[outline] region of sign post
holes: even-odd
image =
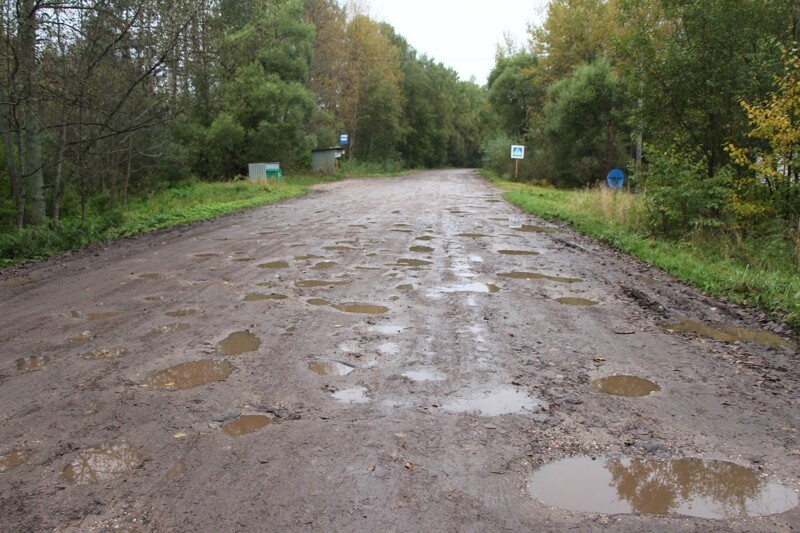
[[[519,161],[524,159],[525,147],[521,145],[512,145],[511,150],[511,158],[515,160],[515,179],[518,179],[519,167]]]
[[[625,181],[625,176],[622,170],[618,169],[612,169],[607,176],[607,181],[609,188],[617,190],[622,188]]]

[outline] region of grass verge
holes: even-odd
[[[800,330],[800,277],[790,249],[783,253],[754,255],[757,251],[775,247],[764,246],[761,236],[758,243],[753,242],[732,244],[733,238],[720,233],[704,238],[696,238],[689,241],[667,241],[650,237],[640,226],[639,213],[640,201],[630,193],[601,190],[566,191],[531,186],[499,180],[484,171],[483,175],[505,190],[506,199],[529,213],[545,218],[569,223],[576,230],[606,243],[622,251],[660,268],[679,279],[705,292],[766,311],[774,318],[784,320],[797,330]],[[750,254],[741,254],[742,249],[747,249]]]

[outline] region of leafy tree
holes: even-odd
[[[499,118],[502,130],[510,135],[520,136],[528,129],[533,118],[541,114],[546,94],[548,84],[537,56],[527,52],[515,52],[510,56],[499,54],[494,67],[487,80],[488,92],[488,98]]]

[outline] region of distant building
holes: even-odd
[[[342,157],[343,153],[342,149],[338,147],[334,147],[330,148],[318,149],[312,151],[312,170],[316,173],[321,173],[330,176],[335,175],[337,170],[337,160]]]

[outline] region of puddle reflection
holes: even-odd
[[[243,354],[257,351],[261,345],[262,341],[259,337],[248,331],[239,331],[231,334],[218,343],[218,349],[219,353],[229,356],[238,356]]]
[[[235,368],[232,364],[224,361],[201,360],[192,362],[180,364],[157,373],[147,379],[144,385],[156,390],[169,391],[185,390],[198,387],[206,384],[225,380],[232,373]]]
[[[242,415],[222,426],[222,431],[232,437],[237,437],[252,433],[274,422],[271,417],[263,415]]]
[[[526,272],[513,272],[509,273],[501,273],[497,275],[506,278],[514,279],[537,280],[542,279],[562,283],[576,283],[584,281],[583,279],[575,278],[570,278],[551,276],[538,273]]]
[[[22,465],[29,459],[32,454],[30,450],[23,449],[21,450],[16,450],[0,456],[0,473],[5,472],[15,467]]]
[[[713,323],[707,324],[684,317],[677,317],[677,322],[662,322],[657,325],[662,329],[669,332],[686,333],[694,333],[725,342],[750,341],[777,349],[786,349],[790,350],[795,348],[794,344],[773,333],[764,330],[747,328],[725,323]]]
[[[81,451],[75,459],[63,469],[63,478],[71,484],[81,485],[112,480],[140,468],[143,462],[143,458],[141,454],[126,444],[110,444],[96,448],[92,448]]]
[[[23,372],[38,370],[45,367],[53,361],[50,356],[31,356],[19,359],[15,362],[16,370]]]
[[[646,379],[634,376],[621,375],[606,377],[592,381],[592,387],[595,391],[615,396],[634,397],[644,397],[661,390],[658,385]]]

